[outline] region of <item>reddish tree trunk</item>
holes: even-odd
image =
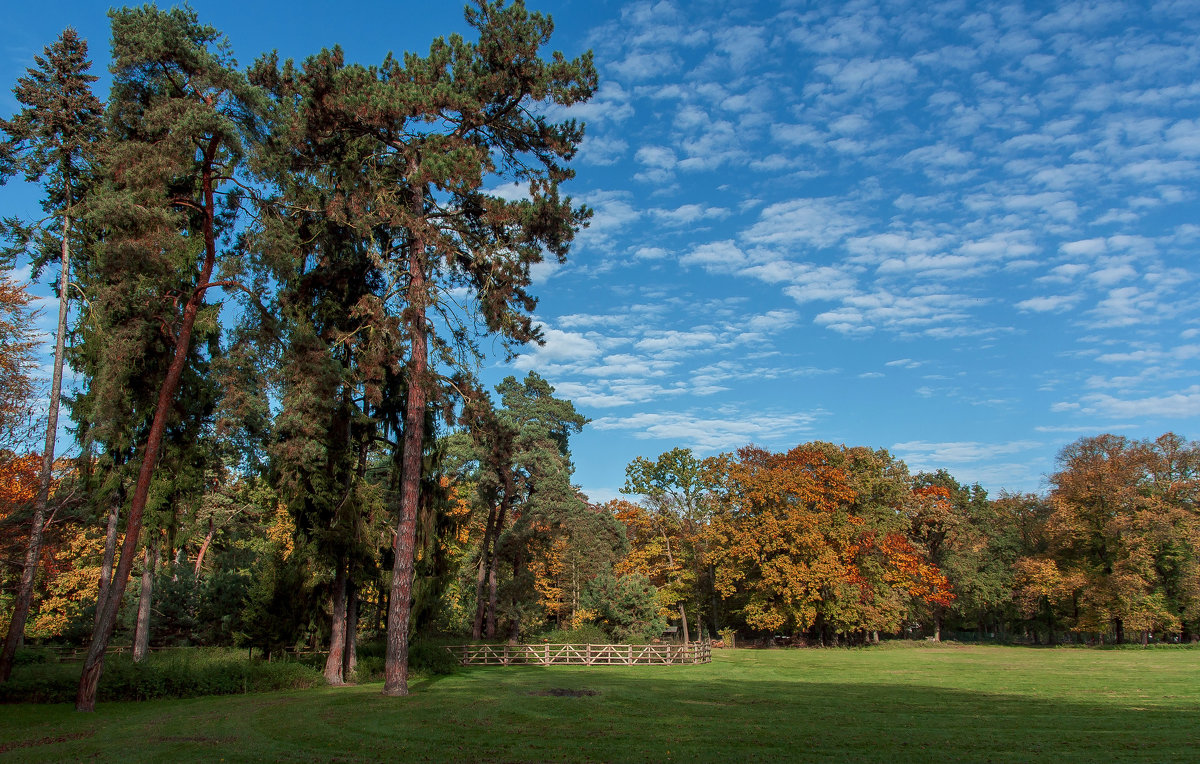
[[[347,577],[345,560],[338,561],[332,594],[332,621],[330,647],[323,675],[329,685],[344,685],[344,654],[346,643],[346,601]]]
[[[408,694],[408,656],[417,515],[419,508],[422,468],[428,358],[428,333],[427,329],[423,238],[417,235],[410,243],[408,257],[409,279],[408,291],[411,352],[408,367],[408,383],[402,451],[400,508],[394,543],[394,564],[390,588],[384,694],[388,696],[403,696]],[[424,211],[423,196],[419,192],[414,199],[414,210],[419,217]]]
[[[96,694],[103,667],[104,655],[116,624],[117,614],[130,576],[150,487],[161,448],[172,403],[179,388],[186,363],[194,324],[215,264],[214,201],[212,170],[207,168],[202,177],[204,212],[203,235],[206,252],[197,284],[185,305],[172,359],[158,397],[131,503],[125,537],[111,589],[93,633],[78,687],[75,708],[79,711],[94,711]],[[218,147],[218,140],[212,139],[206,149],[204,166],[211,169]]]
[[[355,677],[357,661],[356,651],[358,612],[359,601],[357,588],[352,577],[348,575],[346,612],[345,627],[345,646],[343,656],[343,681],[350,681]]]
[[[199,551],[194,568],[194,576],[198,577],[202,567],[202,563],[206,553],[214,537],[215,531],[215,524],[213,518],[209,518],[208,530]]]

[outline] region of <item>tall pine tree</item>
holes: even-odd
[[[534,112],[539,103],[569,105],[589,98],[596,84],[590,55],[569,61],[557,53],[549,62],[538,55],[553,29],[549,19],[517,5],[478,0],[466,10],[467,20],[480,34],[473,44],[457,36],[435,40],[427,56],[408,54],[371,69],[343,65],[337,50],[309,59],[301,70],[266,59],[255,68],[254,80],[285,96],[276,101],[287,109],[298,103],[310,131],[314,126],[356,148],[349,156],[326,153],[318,142],[303,147],[315,161],[337,169],[339,162],[353,161],[324,206],[314,208],[364,241],[381,279],[379,288],[361,296],[353,311],[366,321],[358,339],[365,362],[365,396],[382,407],[381,421],[400,413],[390,430],[395,436],[396,531],[389,603],[385,695],[407,695],[407,662],[418,516],[431,409],[446,409],[453,380],[473,367],[477,333],[497,335],[507,344],[540,339],[531,318],[530,267],[548,255],[561,259],[588,213],[558,195],[559,184],[573,176],[566,166],[583,135],[575,122],[552,123]],[[507,181],[527,186],[528,198],[511,201],[487,193],[484,188]],[[463,317],[448,293],[461,287],[474,301]]]
[[[203,332],[217,325],[218,308],[207,301],[209,289],[233,284],[213,281],[218,258],[218,238],[231,224],[238,199],[229,180],[236,176],[243,153],[242,138],[246,118],[254,112],[257,98],[227,51],[227,44],[215,29],[201,24],[190,9],[163,11],[151,6],[113,11],[113,88],[109,106],[109,128],[114,140],[105,157],[106,188],[97,205],[96,218],[104,223],[102,286],[94,296],[99,308],[114,308],[139,299],[150,314],[142,326],[158,318],[157,342],[164,346],[170,361],[159,381],[149,430],[137,449],[140,464],[131,499],[124,543],[85,661],[76,699],[77,710],[93,711],[105,652],[137,552],[143,517],[164,438],[197,329]],[[110,362],[129,364],[129,356],[116,347],[108,355]]]
[[[90,89],[96,77],[90,74],[86,42],[70,27],[35,60],[36,66],[17,82],[14,92],[23,109],[10,120],[0,120],[0,130],[5,136],[0,155],[11,158],[13,172],[19,172],[27,182],[43,183],[46,193],[41,203],[47,220],[31,225],[12,219],[4,221],[3,231],[13,242],[8,254],[34,247],[34,266],[39,270],[56,250],[59,259],[58,312],[55,351],[44,448],[30,534],[19,590],[0,661],[0,681],[7,681],[11,673],[15,652],[23,634],[32,599],[33,584],[41,552],[42,538],[52,477],[61,390],[71,268],[72,241],[77,238],[78,208],[90,173],[93,147],[100,133],[101,104]],[[4,170],[0,167],[0,181],[4,180]]]

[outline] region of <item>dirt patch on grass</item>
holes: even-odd
[[[600,695],[600,691],[590,689],[551,688],[529,692],[533,696],[577,697],[595,696]]]
[[[85,738],[93,735],[95,731],[89,731],[46,737],[24,741],[16,741],[5,743],[0,743],[0,754],[14,750],[52,744]]]
[[[180,735],[178,736],[164,736],[151,739],[151,742],[160,743],[190,743],[213,744],[227,745],[236,743],[240,740],[236,737],[214,737],[199,735]]]

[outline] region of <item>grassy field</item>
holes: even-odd
[[[918,646],[844,650],[719,650],[710,665],[664,667],[499,667],[466,669],[457,674],[418,681],[407,699],[382,698],[380,684],[146,703],[107,703],[92,715],[77,714],[67,705],[0,705],[0,762],[117,761],[616,761],[965,761],[998,762],[1197,761],[1200,757],[1200,649],[1099,650],[996,647]]]

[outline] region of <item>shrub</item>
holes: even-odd
[[[541,635],[534,641],[548,642],[554,644],[606,644],[612,642],[611,637],[595,624],[584,624],[569,630],[558,629],[547,632]]]
[[[134,664],[128,655],[107,656],[98,691],[100,701],[195,697],[207,695],[233,694],[313,687],[323,681],[319,671],[295,661],[265,661],[248,659],[244,652],[222,649],[191,648],[152,654],[142,663]],[[75,698],[81,664],[48,664],[21,665],[6,684],[0,685],[0,702],[71,702]]]

